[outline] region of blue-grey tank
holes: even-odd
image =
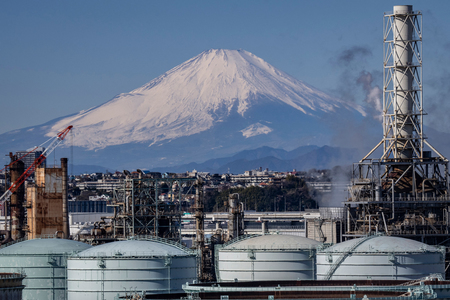
[[[431,274],[437,274],[445,278],[445,248],[428,245],[414,240],[398,237],[373,235],[366,237],[349,240],[335,245],[323,250],[317,251],[317,280],[357,280],[362,279],[387,280],[391,279],[396,280],[413,280],[428,276]]]
[[[23,293],[23,300],[29,300],[51,299],[60,300],[67,299],[66,282],[66,269],[67,257],[73,254],[90,248],[91,246],[87,244],[71,240],[53,239],[34,239],[16,243],[0,249],[0,272],[7,272],[24,273],[27,277],[22,281],[25,286]]]
[[[177,244],[171,244],[167,241],[159,240],[129,240],[109,243],[97,246],[79,253],[69,258],[67,271],[68,275],[68,299],[75,300],[81,299],[85,300],[98,299],[114,299],[117,295],[122,296],[136,292],[144,292],[148,294],[173,293],[182,292],[182,284],[195,281],[197,277],[197,257],[195,253]]]
[[[218,281],[226,282],[235,281],[284,280],[311,280],[315,279],[315,259],[316,247],[321,244],[314,240],[299,236],[283,235],[274,234],[276,235],[265,235],[247,238],[233,242],[219,249],[216,267],[216,276]]]

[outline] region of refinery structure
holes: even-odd
[[[448,173],[448,160],[429,143],[423,130],[424,107],[422,89],[422,16],[420,12],[414,11],[410,5],[394,6],[394,12],[384,16],[384,67],[383,96],[383,137],[377,146],[358,162],[354,164],[352,185],[350,189],[350,196],[346,203],[348,211],[346,236],[350,238],[377,232],[384,232],[389,235],[412,238],[431,244],[448,243],[449,225],[448,207],[450,203]]]
[[[107,204],[107,210],[90,215],[94,220],[73,231],[71,220],[78,215],[69,215],[67,158],[61,158],[61,167],[47,167],[44,160],[61,143],[73,127],[68,127],[55,136],[48,147],[10,154],[11,162],[6,168],[10,176],[10,185],[0,199],[5,218],[0,250],[0,299],[307,299],[445,299],[450,298],[450,281],[446,281],[449,262],[450,237],[448,232],[450,221],[448,160],[429,143],[423,131],[422,58],[422,14],[408,5],[400,5],[384,16],[384,66],[383,137],[377,146],[353,166],[353,177],[349,186],[349,197],[342,200],[344,206],[302,210],[294,212],[277,211],[275,201],[273,213],[248,210],[239,193],[230,193],[225,201],[226,212],[206,213],[204,200],[206,189],[202,176],[178,176],[167,174],[123,171],[124,177],[119,184],[112,185],[113,197]],[[32,153],[34,161],[25,163],[22,159]],[[184,203],[190,203],[188,214]]]

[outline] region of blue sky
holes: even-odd
[[[447,115],[450,75],[449,69],[450,55],[450,1],[410,1],[406,3],[394,1],[262,1],[139,1],[90,0],[64,1],[14,1],[2,0],[0,4],[0,98],[1,104],[0,133],[39,124],[104,103],[120,93],[131,91],[203,51],[211,48],[244,49],[260,57],[277,68],[324,91],[361,103],[364,98],[362,88],[354,83],[361,72],[370,72],[373,76],[373,85],[382,86],[383,45],[382,40],[383,13],[392,11],[393,5],[411,4],[423,13],[424,105],[428,113],[437,112],[427,120],[434,125],[441,124],[450,133],[450,123],[441,122]],[[351,52],[352,60],[345,64],[339,59]]]

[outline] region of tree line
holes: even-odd
[[[239,193],[239,201],[244,204],[245,210],[251,210],[259,212],[264,211],[302,211],[309,208],[318,208],[316,202],[313,198],[315,194],[310,192],[304,180],[295,176],[289,175],[278,185],[268,185],[264,187],[254,186],[244,188],[242,187],[232,188],[221,192],[215,191],[208,191],[203,195],[205,212],[223,212],[227,211],[226,203],[230,194]]]

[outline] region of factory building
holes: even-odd
[[[68,209],[67,206],[67,182],[68,178],[67,169],[67,158],[61,159],[61,168],[37,168],[35,172],[35,183],[28,186],[27,191],[27,210],[28,238],[32,239],[43,236],[48,235],[52,236],[56,235],[65,238],[69,237]]]
[[[68,203],[68,207],[69,213],[103,213],[112,214],[114,211],[113,207],[109,206],[108,207],[108,202],[105,200],[69,200]]]
[[[343,207],[321,207],[318,214],[308,214],[304,215],[306,222],[306,237],[324,243],[330,243],[334,244],[342,241],[342,237],[345,224],[345,212]]]
[[[25,151],[18,151],[15,153],[18,158],[24,163],[25,170],[32,166],[36,159],[44,152],[45,148],[41,147],[35,147],[29,149]],[[46,160],[44,160],[41,164],[42,167],[46,167]]]

